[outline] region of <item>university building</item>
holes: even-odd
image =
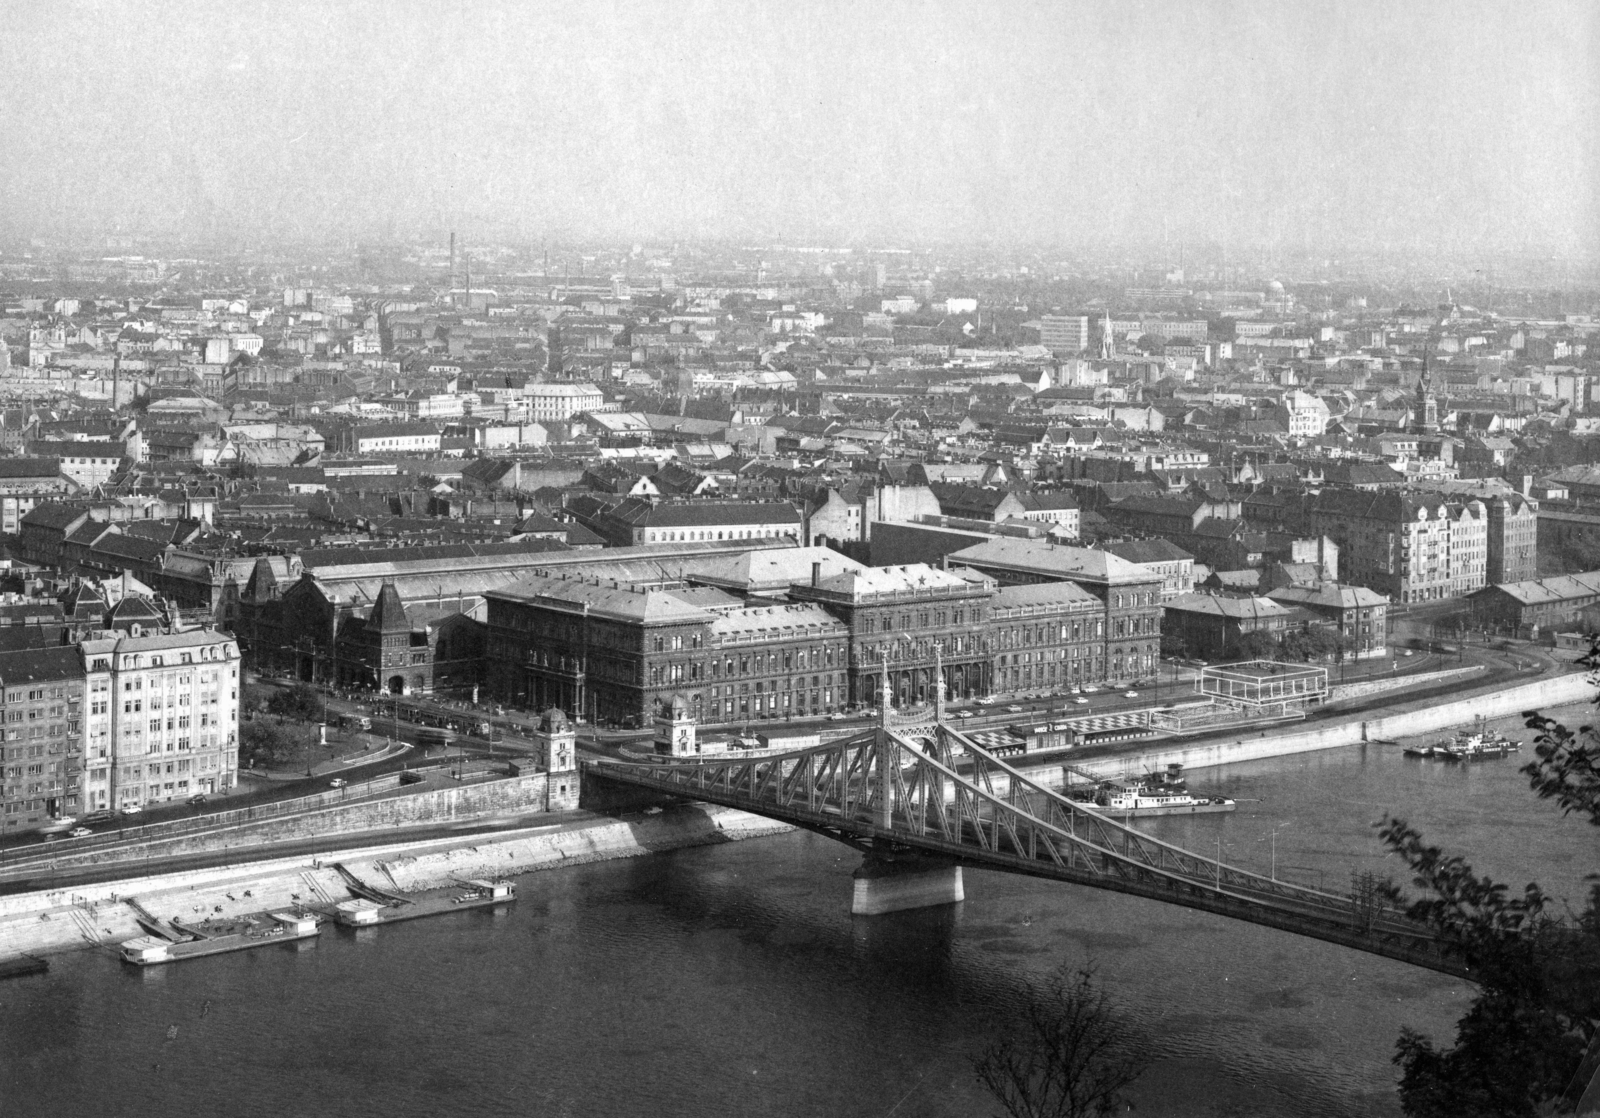
[[[633,581],[586,576],[578,570],[534,576],[487,593],[485,683],[498,699],[528,708],[559,707],[595,721],[641,727],[679,706],[698,723],[809,716],[877,704],[885,668],[898,706],[932,702],[940,675],[951,700],[1139,676],[1153,671],[1159,640],[1160,578],[1102,553],[1116,568],[1101,577],[1102,593],[1065,578],[1002,587],[995,577],[969,567],[945,570],[922,564],[868,568],[839,559],[830,575],[815,561],[809,579],[792,570],[781,588],[773,585],[765,562],[759,570],[719,570]]]

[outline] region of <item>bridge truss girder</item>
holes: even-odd
[[[771,756],[729,758],[707,757],[584,762],[590,776],[732,807],[793,824],[882,857],[916,850],[977,868],[1022,874],[1111,890],[1202,910],[1331,942],[1462,977],[1471,977],[1464,963],[1427,928],[1376,897],[1342,895],[1271,879],[1162,841],[1058,793],[1009,766],[948,724],[935,722],[897,726],[885,719],[883,724],[833,742]]]

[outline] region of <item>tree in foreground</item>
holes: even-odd
[[[1409,906],[1410,915],[1424,921],[1468,962],[1481,991],[1457,1026],[1454,1046],[1442,1049],[1408,1028],[1398,1041],[1395,1062],[1402,1070],[1401,1102],[1409,1118],[1518,1118],[1569,1112],[1593,1074],[1600,1031],[1600,884],[1592,884],[1586,907],[1579,913],[1557,914],[1539,886],[1531,883],[1515,896],[1503,885],[1475,874],[1463,857],[1446,855],[1402,820],[1384,820],[1380,837],[1407,864],[1426,895]],[[1574,730],[1532,711],[1526,724],[1537,731],[1536,760],[1522,768],[1536,793],[1600,828],[1600,732],[1589,726]],[[1599,644],[1583,663],[1600,667]]]
[[[1125,1019],[1108,1002],[1089,968],[1071,972],[1063,968],[1052,973],[1042,989],[1029,985],[1020,1019],[974,1063],[976,1076],[1002,1106],[1006,1118],[1102,1118],[1117,1112],[1123,1092],[1149,1065]]]

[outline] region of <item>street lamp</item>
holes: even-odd
[[[1292,822],[1281,822],[1274,825],[1271,832],[1271,881],[1276,882],[1276,838],[1279,830],[1292,825]]]

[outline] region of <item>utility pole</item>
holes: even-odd
[[[1275,824],[1271,833],[1271,880],[1276,882],[1276,837],[1279,829],[1288,827],[1292,824],[1287,822]]]

